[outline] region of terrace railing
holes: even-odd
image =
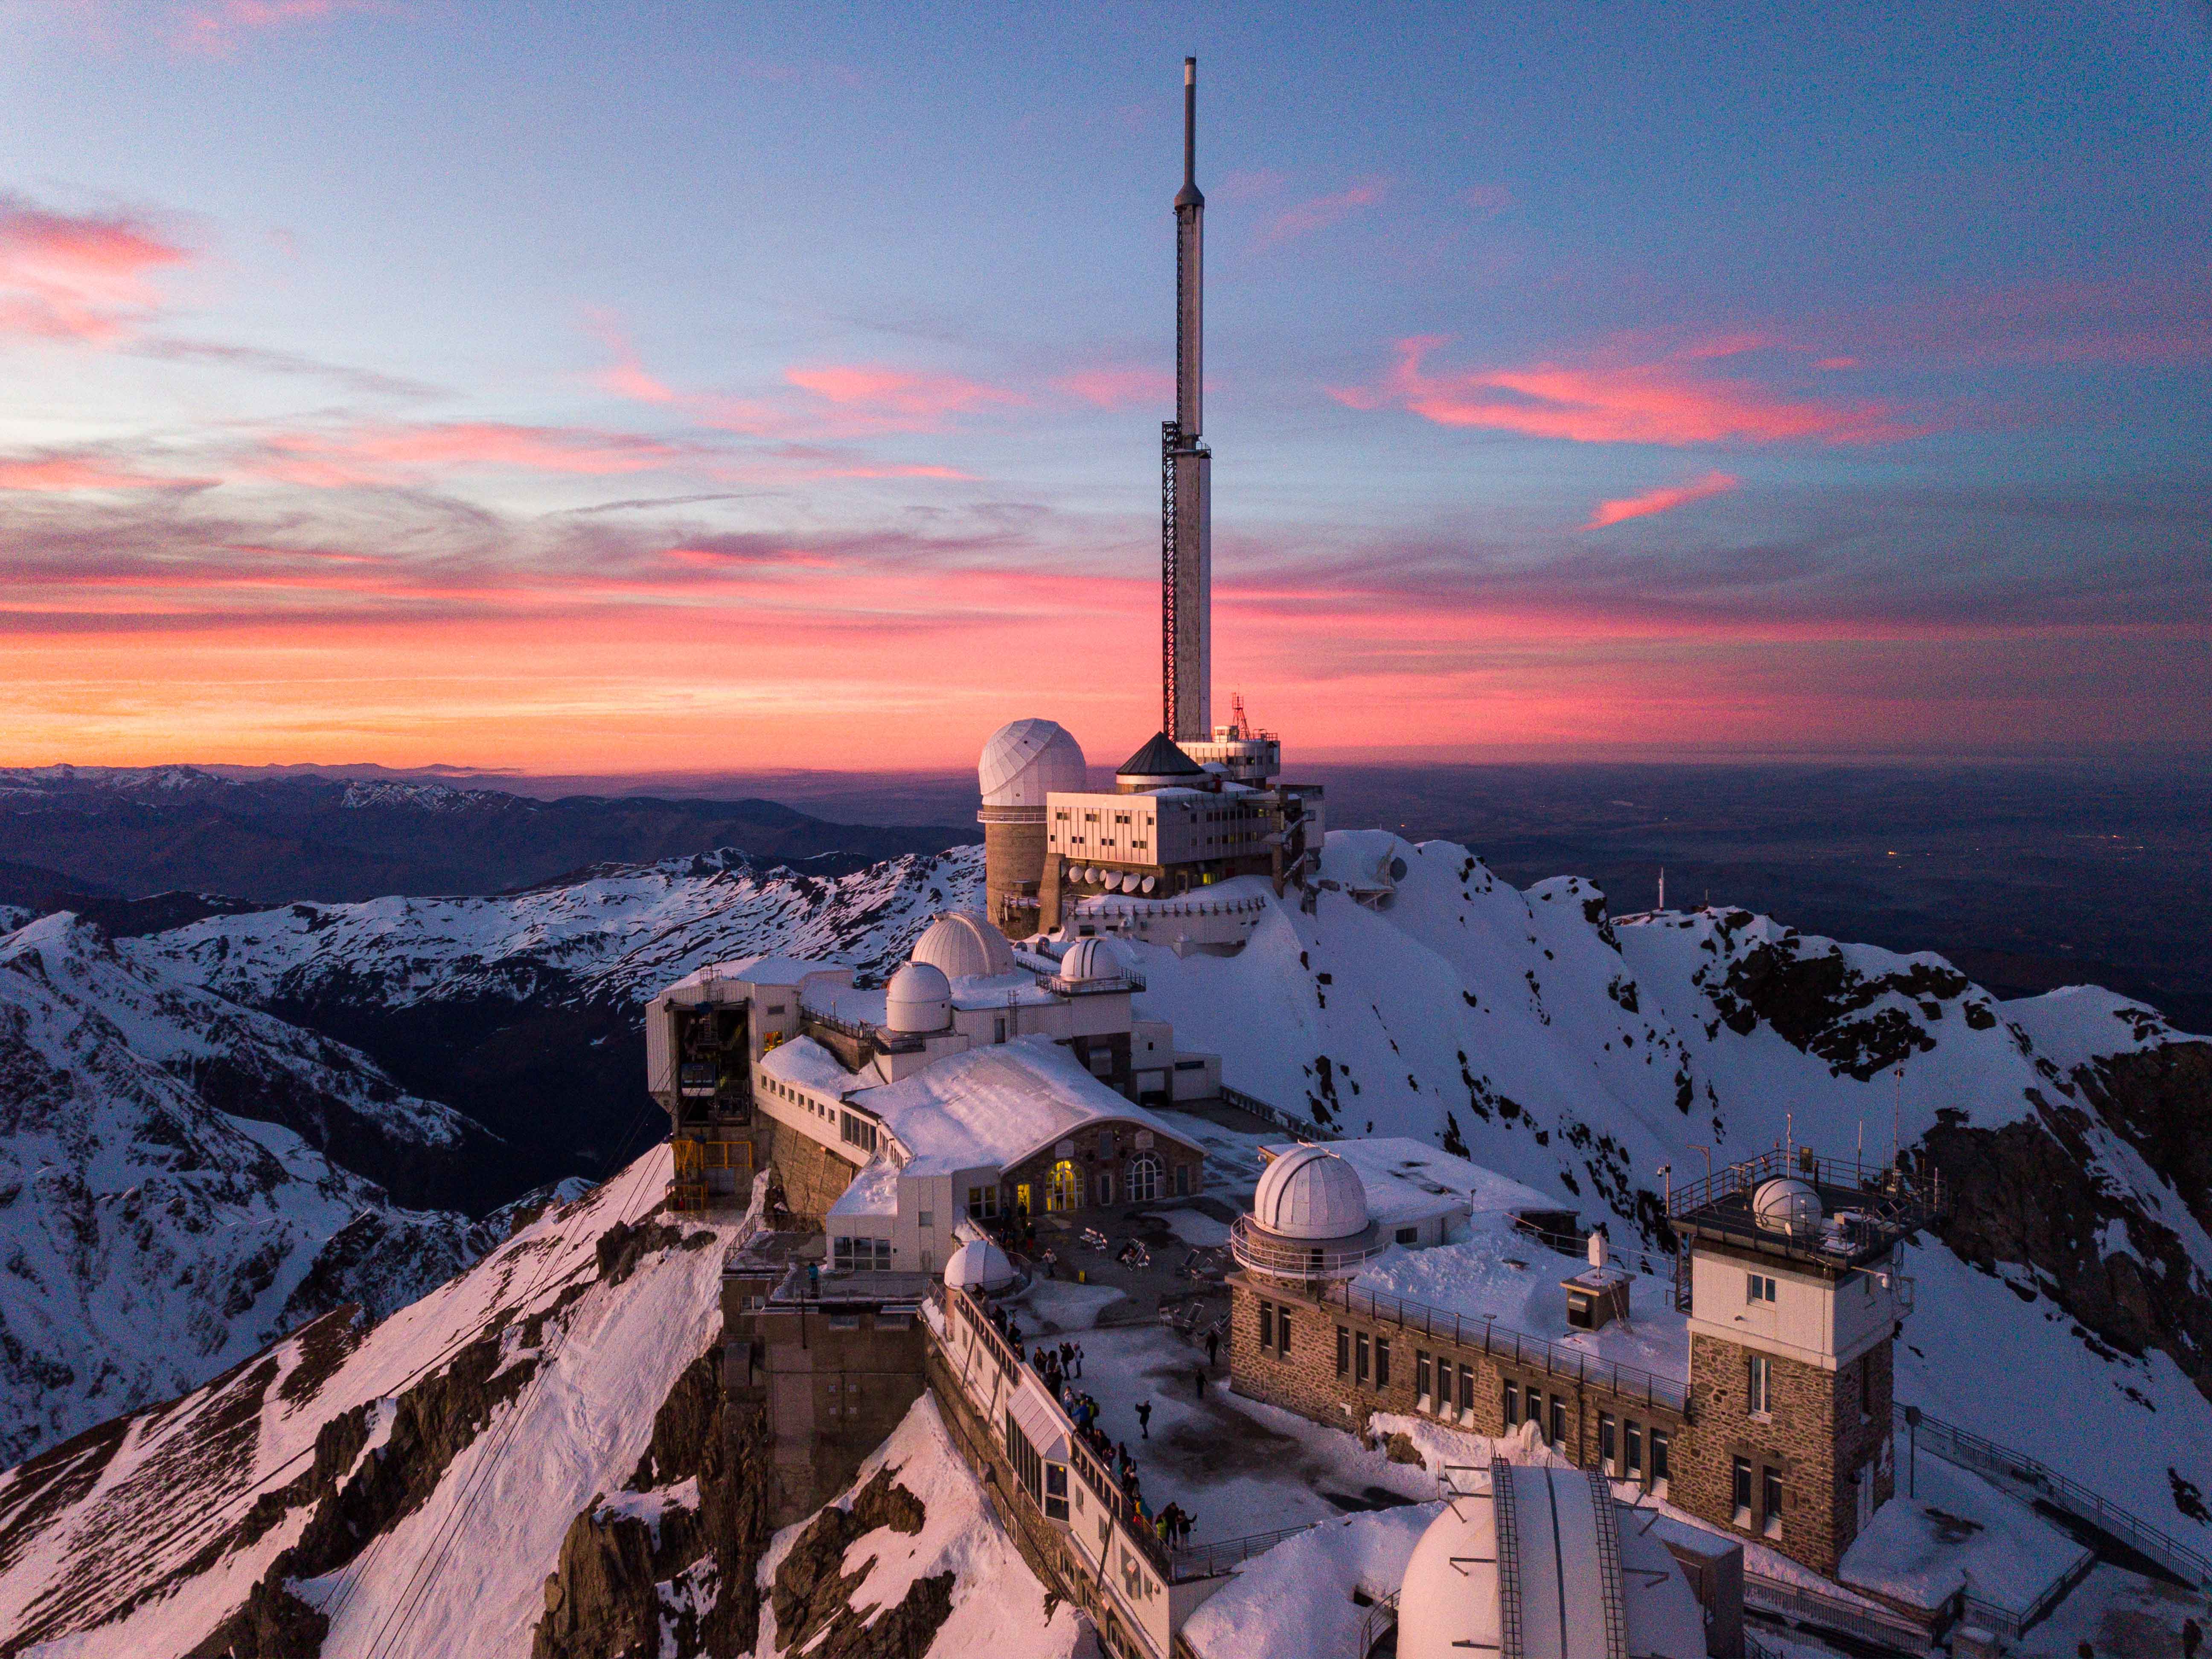
[[[1269,1275],[1304,1279],[1319,1279],[1356,1273],[1361,1266],[1390,1249],[1390,1240],[1374,1225],[1353,1238],[1313,1244],[1273,1237],[1258,1226],[1251,1215],[1240,1215],[1231,1225],[1231,1250],[1243,1266]]]
[[[1668,1222],[1695,1229],[1754,1237],[1765,1245],[1796,1248],[1814,1255],[1834,1255],[1831,1237],[1844,1255],[1877,1249],[1923,1226],[1941,1206],[1940,1183],[1934,1176],[1923,1179],[1895,1166],[1818,1157],[1809,1150],[1775,1148],[1727,1166],[1669,1191]],[[1820,1191],[1828,1211],[1819,1229],[1801,1238],[1759,1226],[1750,1206],[1759,1185],[1783,1177],[1807,1182]]]
[[[1926,1654],[1932,1634],[1925,1626],[1880,1604],[1825,1593],[1790,1581],[1771,1577],[1747,1565],[1743,1574],[1746,1606],[1771,1615],[1851,1638],[1889,1651],[1917,1656]]]
[[[1540,1368],[1552,1376],[1573,1378],[1578,1383],[1689,1416],[1687,1377],[1668,1377],[1604,1358],[1583,1350],[1515,1331],[1486,1318],[1470,1316],[1394,1297],[1359,1290],[1347,1284],[1322,1285],[1318,1298],[1323,1306],[1342,1307],[1348,1313],[1386,1322],[1466,1348],[1480,1347],[1486,1355],[1527,1367]]]
[[[1992,1477],[2088,1525],[2191,1583],[2212,1587],[2212,1556],[2113,1504],[2093,1490],[2030,1456],[2000,1445],[1922,1412],[1916,1426],[1907,1420],[1905,1406],[1893,1406],[1893,1433],[1906,1439],[1913,1455],[1921,1449],[1963,1468]]]
[[[1224,1084],[1219,1092],[1224,1103],[1285,1130],[1302,1140],[1328,1141],[1342,1138],[1340,1131],[1298,1116],[1256,1097]]]
[[[1284,1540],[1310,1530],[1318,1522],[1208,1543],[1187,1545],[1170,1551],[1172,1582],[1184,1583],[1222,1575],[1244,1561],[1266,1552]]]

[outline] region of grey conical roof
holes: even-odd
[[[1205,777],[1203,769],[1188,757],[1164,732],[1158,733],[1117,769],[1116,776],[1170,777],[1174,776]]]

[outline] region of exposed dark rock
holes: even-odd
[[[2212,1136],[2205,1133],[2212,1119],[2212,1042],[2164,1042],[2136,1052],[2111,1056],[2076,1070],[2072,1079],[2106,1123],[2135,1146],[2153,1169],[2169,1182],[2200,1224],[2212,1230]]]
[[[1796,1047],[1827,1060],[1834,1073],[1866,1081],[1912,1053],[1936,1046],[1912,1015],[1895,1007],[1852,1018],[1891,993],[1916,1000],[1955,1000],[1970,988],[1965,975],[1947,966],[1916,962],[1904,970],[1869,977],[1850,967],[1839,948],[1807,955],[1795,940],[1789,948],[1762,941],[1730,963],[1723,985],[1708,994],[1723,1019],[1737,1035],[1749,1035],[1762,1018]],[[1723,918],[1724,938],[1728,923],[1741,912]]]
[[[279,1571],[291,1553],[284,1553],[269,1575],[252,1587],[244,1605],[191,1651],[185,1659],[319,1659],[329,1626],[329,1619],[290,1592]]]
[[[950,1610],[951,1574],[915,1582],[898,1607],[882,1610],[872,1628],[862,1630],[862,1617],[851,1607],[853,1595],[874,1568],[872,1557],[848,1575],[840,1570],[852,1543],[882,1527],[910,1534],[920,1533],[926,1517],[922,1504],[910,1492],[895,1483],[896,1470],[883,1467],[854,1497],[851,1508],[827,1507],[811,1522],[778,1567],[771,1598],[777,1637],[784,1649],[831,1659],[906,1659],[921,1654]]]
[[[619,1219],[598,1239],[595,1249],[599,1278],[611,1285],[625,1282],[644,1255],[681,1243],[684,1236],[677,1225],[649,1219],[635,1225]]]

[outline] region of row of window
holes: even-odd
[[[1451,1360],[1439,1356],[1432,1361],[1427,1352],[1416,1351],[1416,1378],[1417,1407],[1440,1415],[1459,1414],[1471,1420],[1474,1407],[1475,1368],[1468,1364],[1455,1365]]]
[[[1261,1351],[1280,1359],[1287,1359],[1290,1354],[1292,1327],[1291,1310],[1288,1307],[1279,1307],[1264,1299],[1258,1304],[1258,1339]]]
[[[1090,1177],[1071,1159],[1058,1160],[1048,1169],[1043,1205],[1048,1213],[1085,1208],[1086,1187],[1097,1205],[1114,1205],[1118,1184],[1124,1202],[1151,1203],[1168,1194],[1188,1197],[1190,1188],[1190,1167],[1178,1164],[1170,1170],[1156,1153],[1146,1152],[1130,1158],[1119,1178],[1110,1170]],[[970,1185],[966,1191],[965,1206],[968,1217],[977,1221],[998,1218],[1007,1199],[998,1183]],[[1013,1207],[1027,1212],[1033,1208],[1029,1183],[1015,1184],[1012,1199]]]
[[[892,1249],[890,1239],[867,1237],[838,1237],[832,1239],[832,1263],[836,1270],[888,1270],[891,1267]]]
[[[1348,1377],[1355,1383],[1379,1389],[1388,1387],[1390,1380],[1390,1340],[1353,1330],[1340,1325],[1336,1328],[1336,1369],[1339,1377]]]

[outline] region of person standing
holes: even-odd
[[[1208,1330],[1206,1340],[1207,1363],[1210,1368],[1217,1364],[1219,1338],[1218,1331]]]
[[[1149,1399],[1139,1401],[1135,1407],[1135,1413],[1140,1425],[1140,1438],[1149,1439],[1149,1422],[1153,1409]]]
[[[2192,1615],[2185,1619],[2181,1632],[2181,1644],[2184,1659],[2195,1659],[2203,1641],[2203,1628]]]
[[[1205,1399],[1206,1377],[1204,1366],[1194,1366],[1193,1377],[1196,1396],[1201,1401]]]
[[[1073,1343],[1073,1373],[1079,1379],[1083,1376],[1084,1355],[1083,1346],[1079,1340]]]

